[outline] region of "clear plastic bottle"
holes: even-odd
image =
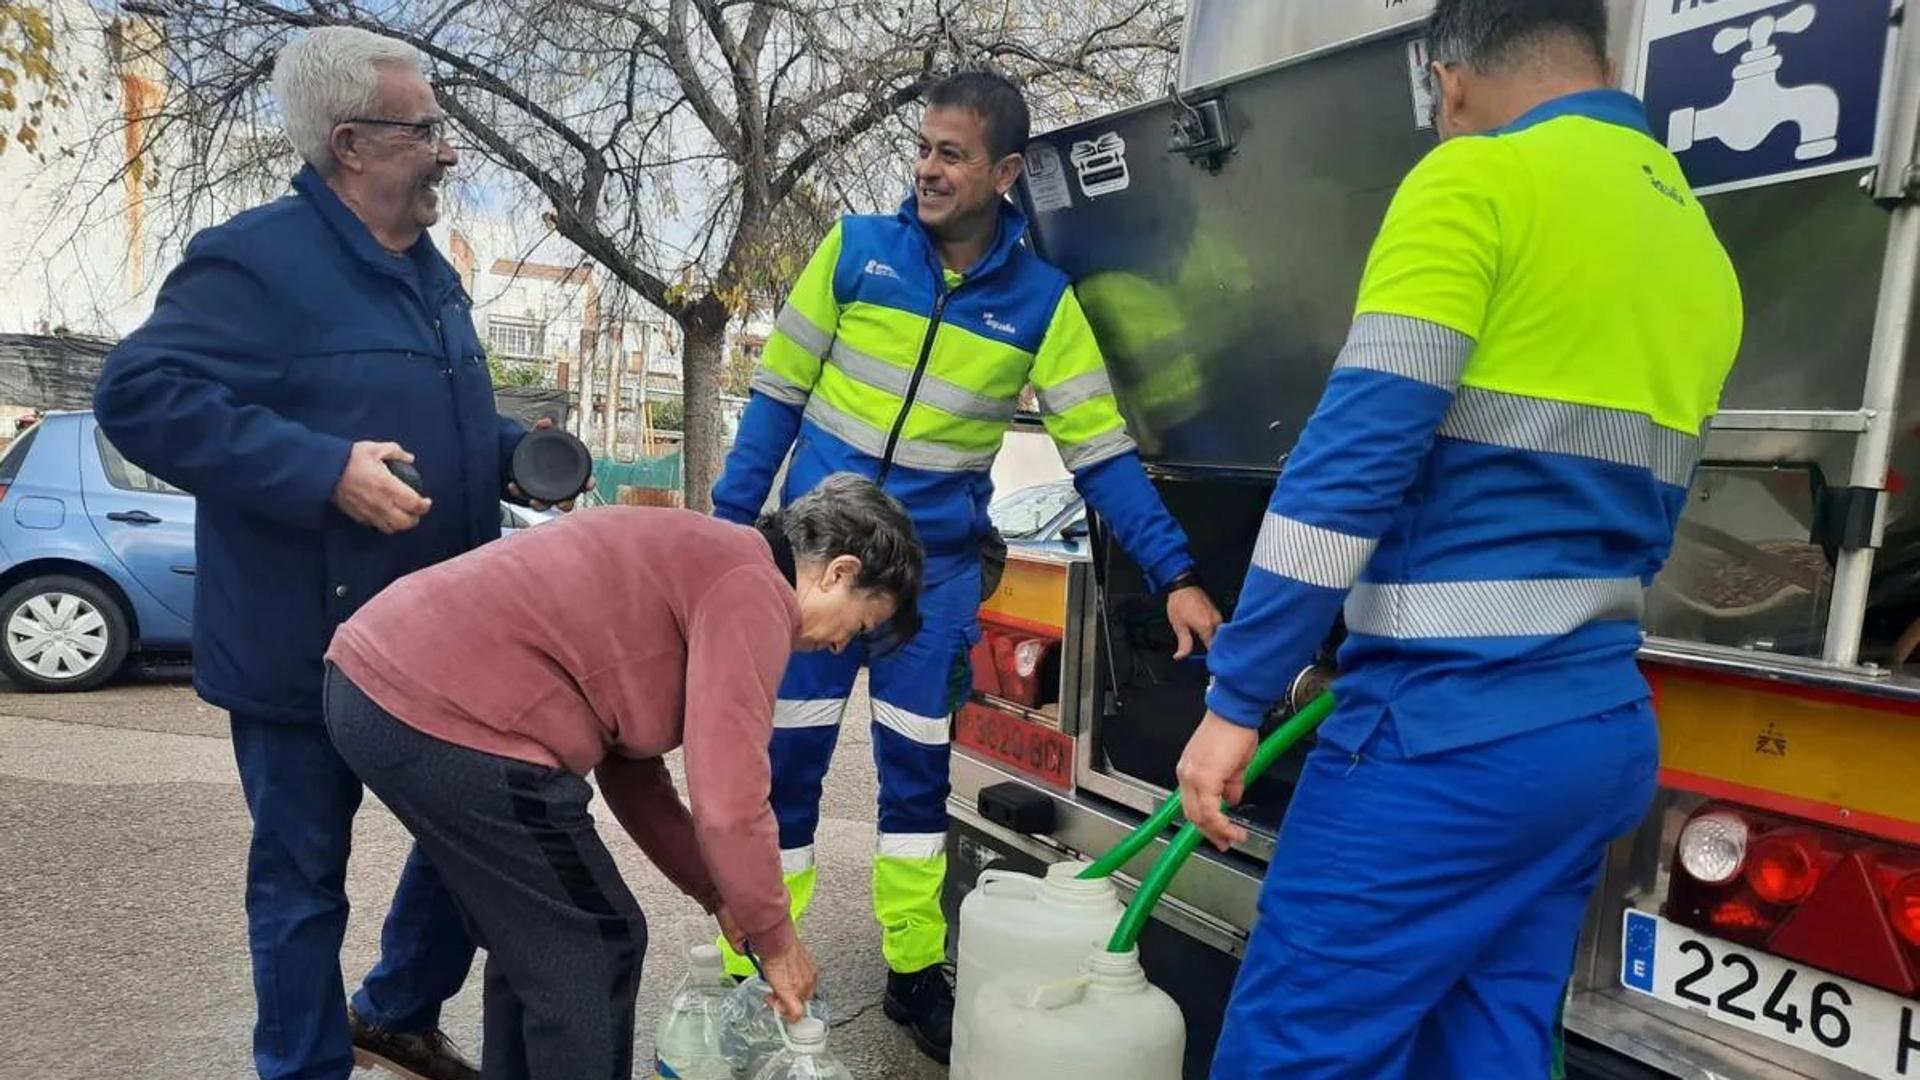
[[[786,1045],[763,1065],[752,1080],[852,1080],[851,1073],[827,1050],[827,1025],[819,1019],[808,1016],[786,1027]]]
[[[688,948],[688,971],[669,996],[668,1003],[655,1032],[655,1067],[657,1075],[668,1080],[733,1080],[734,1074],[721,1049],[724,1012],[733,991],[724,973],[721,953],[715,945],[703,943]]]
[[[767,1061],[785,1046],[781,1020],[766,1000],[772,990],[766,982],[756,976],[745,978],[734,991],[724,1010],[721,1037],[722,1050],[733,1071],[734,1080],[752,1080]],[[827,1000],[817,989],[816,996],[806,1004],[806,1016],[828,1023],[830,1019]]]

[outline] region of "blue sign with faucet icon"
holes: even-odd
[[[1706,193],[1867,166],[1875,156],[1883,77],[1887,73],[1891,23],[1891,0],[1645,0],[1638,85],[1654,133],[1675,153],[1696,191]]]

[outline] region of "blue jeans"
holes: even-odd
[[[1650,705],[1642,704],[1461,750],[1415,758],[1403,756],[1389,721],[1357,755],[1323,746],[1310,755],[1281,831],[1259,902],[1259,916],[1230,1003],[1213,1064],[1216,1079],[1365,1080],[1548,1076],[1578,931],[1610,842],[1635,828],[1650,806],[1656,783],[1659,741]]]
[[[349,907],[345,886],[353,819],[363,795],[361,783],[333,748],[324,725],[232,717],[232,740],[253,827],[248,863],[246,903],[257,1011],[254,1039],[255,1066],[263,1080],[345,1080],[354,1068],[340,960]],[[416,847],[409,855],[382,932],[381,959],[352,1000],[363,1020],[392,1031],[420,1032],[438,1027],[440,1006],[463,986],[476,949],[449,893]]]

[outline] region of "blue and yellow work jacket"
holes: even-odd
[[[1664,564],[1700,457],[1702,436],[1739,347],[1744,315],[1734,268],[1673,155],[1649,133],[1640,101],[1604,89],[1557,98],[1489,134],[1448,140],[1429,154],[1399,188],[1369,256],[1350,333],[1319,406],[1287,462],[1270,504],[1233,620],[1221,628],[1209,656],[1211,710],[1246,727],[1259,725],[1318,647],[1342,607],[1349,636],[1340,654],[1339,711],[1320,729],[1321,742],[1358,752],[1387,722],[1408,756],[1457,750],[1632,704],[1650,693],[1636,665],[1643,591]]]
[[[1003,202],[998,237],[979,264],[962,273],[943,269],[910,197],[894,216],[848,215],[831,230],[793,287],[764,351],[733,449],[713,496],[718,515],[743,524],[759,513],[783,458],[793,449],[782,501],[792,501],[838,470],[885,477],[884,487],[908,509],[928,553],[928,582],[937,583],[973,564],[990,527],[991,469],[1024,387],[1032,383],[1044,423],[1078,489],[1158,589],[1191,567],[1185,535],[1152,488],[1118,409],[1099,345],[1065,276],[1021,242],[1028,223],[1020,210]]]

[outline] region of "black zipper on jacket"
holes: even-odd
[[[916,365],[910,378],[903,401],[884,446],[881,466],[876,482],[883,486],[890,473],[898,442],[930,360],[931,352],[947,304],[953,290],[946,289],[943,284],[934,305],[928,329],[923,342]]]

